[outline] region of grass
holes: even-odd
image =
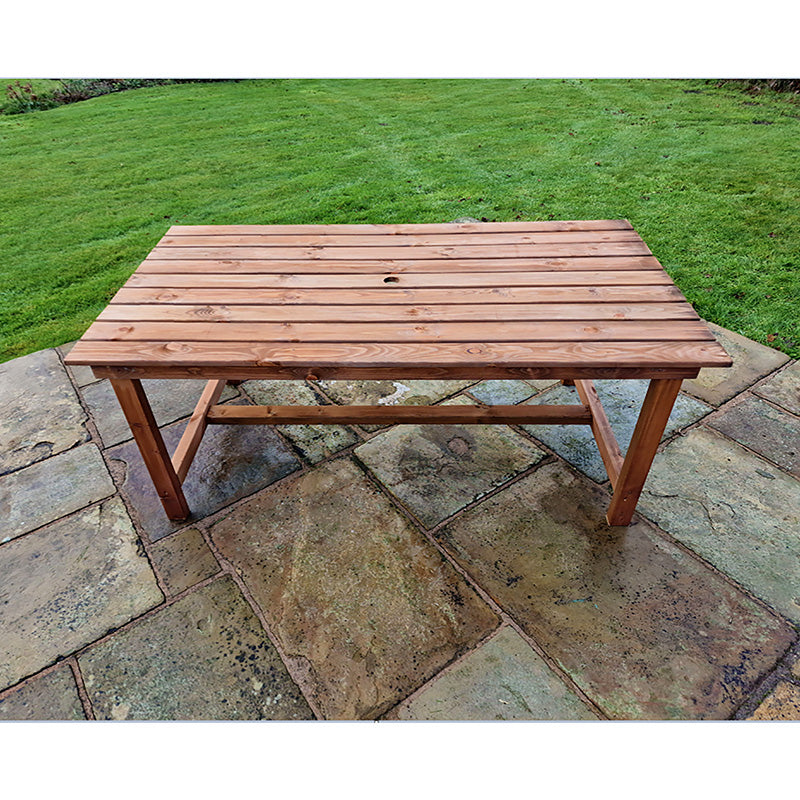
[[[83,332],[171,224],[447,221],[466,215],[488,220],[628,218],[703,317],[799,358],[800,238],[800,105],[795,97],[766,92],[755,99],[732,88],[695,81],[590,80],[506,81],[323,81],[253,81],[159,86],[109,95],[47,111],[0,117],[0,361],[70,341]]]

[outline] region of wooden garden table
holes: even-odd
[[[626,219],[588,221],[445,224],[172,226],[71,351],[67,364],[91,366],[96,377],[109,378],[169,518],[185,519],[190,512],[181,487],[208,424],[335,424],[427,423],[590,424],[614,490],[607,516],[610,525],[628,525],[683,379],[696,377],[701,367],[730,367],[731,360]],[[576,386],[581,405],[313,407],[217,405],[226,382],[253,379],[559,379]],[[176,451],[170,459],[141,384],[140,378],[200,378],[209,380]],[[651,380],[627,455],[623,457],[592,382],[603,377]]]

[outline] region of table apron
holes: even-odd
[[[439,380],[536,379],[571,380],[580,379],[692,379],[698,376],[700,368],[695,366],[660,368],[649,366],[611,367],[539,366],[531,367],[488,364],[477,366],[451,367],[410,367],[405,365],[381,367],[325,366],[201,366],[160,366],[136,367],[114,366],[92,366],[93,375],[98,378],[121,379],[197,379],[237,381],[254,380],[411,380]]]

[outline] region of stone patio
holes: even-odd
[[[179,525],[166,520],[109,386],[84,368],[67,369],[62,362],[69,345],[0,364],[0,678],[0,719],[381,719],[404,720],[800,719],[800,365],[778,352],[711,325],[735,362],[732,370],[707,370],[684,386],[630,528],[610,528],[602,522],[610,488],[589,432],[576,427],[439,426],[219,427],[209,430],[187,479],[186,492],[194,517]],[[575,390],[549,381],[249,382],[225,390],[225,403],[572,403]],[[201,390],[201,382],[146,382],[168,446],[174,447]],[[643,382],[596,382],[624,448],[645,388]]]

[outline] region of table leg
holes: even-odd
[[[175,471],[140,380],[136,379],[110,379],[111,383],[166,513],[171,520],[184,520],[191,514],[181,486],[181,482]]]
[[[628,450],[622,465],[606,517],[609,525],[616,526],[627,526],[630,522],[668,420],[682,383],[682,379],[652,379],[650,383]]]

